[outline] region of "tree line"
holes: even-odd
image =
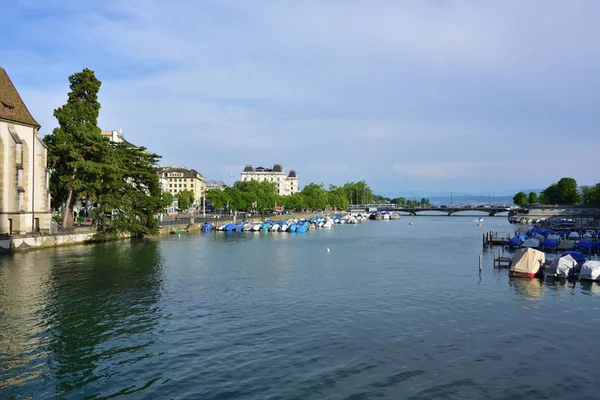
[[[271,212],[275,209],[284,209],[290,211],[320,210],[324,209],[341,210],[347,210],[351,204],[365,204],[392,203],[400,207],[405,206],[430,206],[430,200],[424,198],[419,201],[402,198],[392,199],[375,194],[364,180],[363,180],[358,182],[348,182],[341,186],[331,185],[327,188],[322,184],[312,183],[305,185],[301,191],[287,196],[280,196],[275,183],[264,181],[236,181],[234,185],[223,190],[213,189],[207,191],[206,197],[210,204],[215,210],[238,211],[250,211],[262,213]]]
[[[513,199],[513,203],[521,207],[525,207],[530,204],[550,204],[573,205],[577,204],[590,205],[600,205],[600,182],[592,186],[584,185],[579,187],[575,179],[568,177],[564,177],[557,182],[552,184],[538,194],[534,191],[527,194],[521,191],[514,195]]]
[[[275,209],[284,209],[290,211],[298,211],[322,209],[328,209],[347,210],[350,204],[364,203],[377,197],[364,181],[347,183],[342,186],[329,185],[327,190],[323,184],[310,183],[304,186],[301,191],[287,196],[279,196],[276,184],[272,182],[250,180],[252,181],[236,181],[232,187],[228,187],[223,190],[213,189],[207,191],[206,198],[215,209],[238,211],[271,212]]]

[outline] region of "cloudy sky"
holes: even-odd
[[[600,125],[600,40],[600,1],[462,1],[243,0],[16,0],[3,9],[4,34],[0,36],[0,64],[5,68],[46,135],[57,125],[51,113],[66,101],[69,75],[88,67],[102,80],[100,125],[105,131],[120,127],[127,139],[163,156],[161,164],[195,168],[209,179],[237,179],[244,165],[270,166],[275,162],[298,172],[301,186],[310,182],[337,184],[365,179],[377,193],[391,195],[411,193],[452,192],[511,194],[523,188],[543,188],[565,176],[574,177],[581,185],[600,182],[597,170],[600,148],[597,130]]]

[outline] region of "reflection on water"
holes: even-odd
[[[531,279],[516,277],[511,277],[509,280],[509,284],[513,287],[516,293],[524,299],[528,301],[537,301],[542,299],[544,295],[544,288],[545,290],[544,282],[538,279]]]
[[[582,292],[586,294],[595,295],[600,295],[600,284],[597,282],[587,280],[583,280],[579,282],[581,289]]]
[[[121,359],[118,354],[126,349],[128,337],[151,331],[160,317],[159,303],[162,283],[161,259],[157,242],[131,241],[76,249],[70,248],[58,249],[52,253],[43,251],[15,255],[1,270],[2,282],[10,282],[10,288],[2,291],[3,309],[10,312],[1,314],[3,325],[9,334],[0,336],[1,362],[9,367],[2,371],[0,377],[8,386],[18,386],[23,379],[32,380],[31,374],[36,374],[38,385],[48,388],[48,376],[52,376],[53,393],[58,395],[110,375],[111,363],[127,363],[127,358],[144,356],[144,348],[152,343],[151,339],[137,343],[135,352],[129,351],[126,358]],[[24,376],[22,363],[26,363],[34,341],[37,351],[45,353],[47,364],[28,366],[29,374]],[[103,353],[107,346],[111,348],[109,356]],[[34,354],[31,359],[38,359],[41,354]],[[23,282],[19,287],[14,285]]]

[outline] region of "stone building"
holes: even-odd
[[[160,179],[167,179],[168,185],[167,191],[175,196],[180,192],[187,189],[194,193],[194,204],[201,204],[206,191],[206,182],[204,177],[199,172],[194,169],[189,169],[172,166],[173,167],[159,167],[157,171]]]
[[[246,165],[241,174],[242,181],[246,181],[255,180],[261,182],[266,181],[275,183],[278,190],[279,195],[290,195],[299,192],[297,172],[294,170],[290,170],[289,174],[286,176],[284,169],[280,164],[274,164],[272,168],[257,167],[255,168],[251,165]]]
[[[33,118],[4,69],[0,66],[0,234],[20,235],[36,231],[46,232],[50,231],[51,212],[47,165],[47,149],[38,134],[40,127],[39,123]]]

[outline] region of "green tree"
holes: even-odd
[[[187,189],[184,189],[184,190],[176,194],[176,196],[175,196],[178,200],[178,207],[180,210],[184,210],[189,209],[194,202],[195,201],[194,192],[191,191]]]
[[[305,186],[304,187],[301,192],[304,196],[306,200],[306,204],[307,208],[314,209],[323,209],[327,208],[328,204],[328,195],[326,190],[324,189],[323,184],[319,185],[315,183],[310,184]]]
[[[166,208],[170,207],[172,205],[174,198],[174,197],[171,193],[167,192],[162,192],[161,197],[161,204],[163,209]]]
[[[528,200],[527,195],[523,192],[521,191],[514,195],[513,200],[513,202],[514,204],[519,206],[520,207],[525,207],[527,204]]]
[[[224,209],[229,200],[227,194],[224,190],[216,189],[211,189],[206,191],[206,197],[210,202],[215,210],[220,209]]]
[[[156,234],[158,230],[158,221],[155,216],[163,209],[165,203],[160,188],[158,176],[154,168],[160,156],[147,152],[145,148],[135,148],[123,143],[110,143],[112,151],[105,162],[110,166],[104,169],[104,174],[100,180],[96,200],[99,205],[97,211],[99,216],[110,217],[104,221],[109,223],[102,227],[96,235],[96,239],[103,240],[115,239],[123,234]]]
[[[538,200],[538,196],[536,192],[530,192],[528,196],[528,203],[531,204],[538,203],[539,199]]]
[[[576,179],[566,177],[561,179],[556,183],[552,184],[541,193],[539,200],[545,204],[576,204],[581,202],[581,196],[578,191]]]
[[[103,137],[97,123],[98,116],[101,105],[98,101],[98,92],[102,83],[95,77],[94,71],[87,69],[69,76],[70,90],[66,104],[54,110],[54,117],[58,120],[59,127],[54,129],[52,134],[46,135],[43,140],[48,148],[48,167],[50,171],[50,191],[54,201],[65,204],[65,213],[63,217],[63,227],[73,227],[73,210],[76,200],[80,197],[97,198],[101,183],[101,178],[110,167],[106,162],[112,150],[107,139]]]
[[[581,195],[583,204],[590,205],[600,205],[600,183],[593,186],[581,186]]]

